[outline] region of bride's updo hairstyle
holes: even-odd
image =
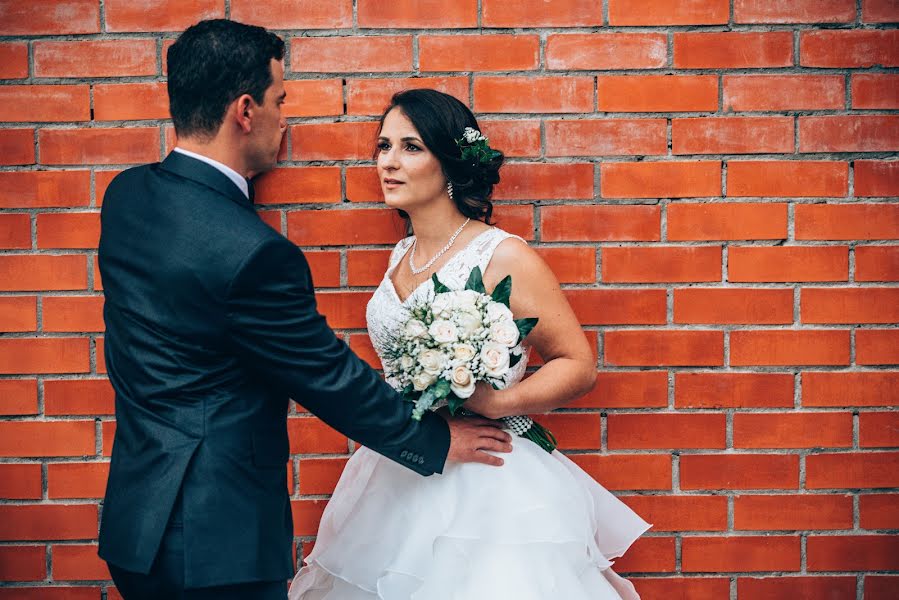
[[[431,89],[412,89],[396,93],[380,119],[379,134],[387,113],[398,107],[412,123],[419,133],[425,146],[433,153],[440,163],[444,174],[453,187],[453,201],[463,215],[490,224],[493,208],[490,200],[494,187],[500,180],[499,171],[505,156],[500,152],[488,161],[463,160],[456,140],[462,138],[466,128],[480,129],[476,119],[470,109],[453,96]],[[404,211],[399,211],[403,217],[408,218]]]

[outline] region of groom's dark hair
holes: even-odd
[[[262,104],[265,91],[273,82],[270,63],[271,59],[280,60],[284,57],[285,45],[282,39],[262,28],[224,19],[203,20],[184,31],[167,51],[168,81],[167,85],[171,114],[176,132],[180,136],[213,137],[222,124],[227,106],[243,94],[249,94],[258,104]]]

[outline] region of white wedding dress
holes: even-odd
[[[474,463],[447,463],[443,473],[423,477],[363,446],[350,458],[322,518],[314,549],[291,585],[289,600],[639,600],[632,584],[611,571],[611,559],[620,556],[650,526],[559,451],[550,454],[525,438],[514,437],[512,453],[502,455],[506,463],[501,468]],[[399,298],[389,277],[412,243],[412,237],[399,242],[391,255],[388,271],[367,307],[368,329],[375,349],[381,354],[388,337],[406,319],[408,302],[434,289],[429,279],[404,302]],[[449,260],[437,275],[450,289],[462,289],[474,265],[485,271],[496,246],[511,235],[494,227],[482,233]],[[521,360],[512,381],[521,380],[528,360]]]

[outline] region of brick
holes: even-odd
[[[31,218],[29,214],[22,213],[20,214],[0,214],[0,248],[7,249],[30,249],[32,246],[31,233]]]
[[[894,493],[889,494],[864,494],[859,496],[860,520],[860,526],[864,529],[894,529],[899,528],[899,496]]]
[[[318,308],[321,313],[327,317],[328,323],[332,328],[339,329],[364,329],[367,325],[365,316],[366,306],[371,297],[371,292],[325,292],[317,295]]]
[[[469,83],[467,75],[460,77],[433,77],[411,78],[371,79],[351,79],[347,81],[346,93],[347,101],[347,115],[376,115],[380,116],[390,103],[392,96],[396,93],[404,90],[416,88],[426,88],[435,89],[456,97],[465,105],[469,105]]]
[[[674,290],[674,323],[712,324],[788,324],[793,322],[793,289],[732,289],[710,288],[684,288]]]
[[[47,296],[42,299],[42,330],[49,332],[101,332],[105,330],[105,325],[103,319],[103,296]]]
[[[725,111],[781,111],[843,109],[846,102],[846,91],[845,78],[841,75],[724,75],[722,79],[723,83],[723,106]]]
[[[533,242],[535,229],[533,211],[533,207],[529,205],[501,205],[503,204],[494,207],[494,219],[496,226],[521,237],[526,240]]]
[[[425,71],[520,71],[537,69],[539,61],[539,36],[519,34],[513,35],[498,34],[478,35],[453,35],[427,35],[419,37],[419,54],[420,70]]]
[[[673,64],[676,69],[711,69],[781,67],[791,66],[793,62],[793,34],[787,30],[775,32],[674,32]]]
[[[353,24],[352,0],[336,0],[324,3],[317,0],[270,0],[264,3],[260,3],[253,0],[232,0],[230,18],[239,21],[277,30],[288,29],[329,29],[350,28]],[[293,61],[294,67],[301,64]],[[305,64],[299,70],[304,70]]]
[[[318,495],[326,495],[332,493],[347,462],[347,458],[306,458],[299,461],[299,489],[301,494]]]
[[[90,120],[89,85],[5,85],[0,88],[0,102],[5,106],[0,118],[0,122],[74,122]]]
[[[39,130],[38,137],[42,163],[53,165],[78,164],[113,164],[154,162],[159,159],[159,129],[154,127],[144,128],[103,128],[52,130],[45,129]]]
[[[99,499],[104,497],[108,477],[109,463],[49,463],[48,468],[48,498],[53,499]],[[95,579],[82,577],[79,579]]]
[[[814,454],[806,457],[806,489],[858,488],[883,488],[899,486],[899,452],[865,452],[859,453]]]
[[[656,206],[549,206],[541,207],[541,241],[658,241],[660,237],[660,208]]]
[[[719,331],[637,330],[624,330],[620,331],[606,331],[605,336],[605,362],[606,366],[719,366],[723,364],[723,334]]]
[[[378,129],[378,122],[349,122],[345,123],[306,123],[291,125],[292,159],[304,161],[325,160],[370,159],[375,146]]]
[[[724,414],[623,414],[615,413],[607,416],[607,441],[609,450],[626,449],[655,449],[726,448],[726,419]]]
[[[601,6],[590,0],[523,0],[513,3],[502,0],[482,0],[482,27],[574,27],[597,26],[602,24]]]
[[[728,596],[730,588],[730,582],[727,578],[715,577],[705,577],[697,578],[685,577],[645,578],[641,577],[632,581],[641,597],[649,599],[656,598],[666,598],[672,600],[719,600]]]
[[[675,537],[640,537],[628,550],[625,556],[615,561],[615,571],[621,574],[644,572],[659,573],[675,573]]]
[[[853,426],[851,413],[794,413],[766,413],[750,414],[738,413],[734,415],[733,426],[733,444],[735,448],[764,449],[806,448],[827,447],[852,447]]]
[[[859,446],[863,448],[892,447],[899,447],[899,413],[885,412],[866,413],[859,414]]]
[[[857,204],[849,205],[815,204],[808,205],[800,204],[795,207],[795,235],[797,240],[840,240],[873,239],[899,239],[899,205],[883,204]]]
[[[562,283],[594,283],[596,279],[596,249],[591,247],[539,247],[534,249],[553,271],[558,281]]]
[[[697,281],[721,281],[721,246],[696,246],[692,247],[660,246],[652,247],[606,247],[602,249],[601,277],[604,283],[692,282]]]
[[[485,120],[480,123],[483,134],[489,138],[491,147],[501,151],[508,157],[538,157],[541,153],[540,120],[503,120],[493,121]]]
[[[349,286],[376,286],[380,284],[388,267],[391,250],[349,250],[347,254],[347,282]]]
[[[727,527],[727,498],[722,496],[706,496],[690,495],[688,496],[622,496],[622,500],[645,520],[653,524],[653,531],[725,531]]]
[[[731,332],[731,365],[736,366],[764,365],[781,366],[804,365],[849,365],[849,330],[768,330],[754,331],[740,330]]]
[[[851,81],[852,109],[892,109],[899,108],[899,76],[891,74],[857,73],[859,74],[852,74]]]
[[[52,550],[52,576],[55,581],[100,580],[107,580],[111,579],[106,563],[97,555],[98,545],[89,544],[67,545],[53,545]]]
[[[608,112],[683,112],[716,111],[718,106],[718,81],[716,76],[704,75],[601,75],[597,77],[598,101],[598,110]]]
[[[474,78],[474,109],[480,113],[581,113],[593,111],[594,103],[593,78],[582,76],[549,76],[531,77],[509,76],[480,76]]]
[[[44,413],[49,416],[78,415],[90,416],[101,415],[113,415],[115,395],[110,382],[106,379],[61,379],[57,380],[47,379],[44,383]],[[50,298],[45,296],[44,302]]]
[[[94,249],[98,247],[100,232],[100,214],[96,212],[82,212],[80,213],[42,213],[37,215],[37,245],[39,249],[58,248]]]
[[[56,540],[71,540],[96,538],[98,529],[98,507],[94,504],[82,504],[78,505],[0,505],[0,540],[9,541]]]
[[[811,535],[807,541],[807,562],[809,571],[852,571],[895,570],[899,569],[899,535],[843,535],[839,536]]]
[[[665,290],[601,289],[582,289],[580,290],[566,290],[565,294],[580,323],[586,325],[637,324],[664,324],[666,320],[665,299]]]
[[[848,163],[832,161],[729,161],[727,168],[727,197],[845,197],[848,193]]]
[[[783,282],[806,281],[848,281],[849,260],[848,246],[776,246],[772,247],[752,246],[730,246],[728,254],[728,281],[737,282]]]
[[[37,301],[35,296],[0,296],[0,332],[32,332],[37,330]],[[0,224],[2,224],[2,217],[0,217]]]
[[[16,500],[40,500],[42,496],[42,479],[40,463],[26,463],[4,464],[0,463],[0,498]]]
[[[856,329],[856,365],[880,365],[899,364],[899,329],[885,329],[881,330],[869,329]]]
[[[668,240],[673,241],[740,240],[763,239],[786,239],[788,232],[788,213],[787,204],[766,202],[762,203],[745,202],[727,203],[686,203],[679,202],[669,204],[667,208],[667,218]]]
[[[796,536],[773,536],[735,537],[685,537],[682,541],[682,572],[752,572],[775,571],[799,571],[801,563],[800,552],[800,538]]]
[[[30,165],[35,163],[34,133],[34,129],[2,129],[0,132],[0,165]]]
[[[601,193],[603,198],[672,198],[695,197],[715,197],[721,195],[721,161],[704,161],[700,162],[635,162],[601,163]]]
[[[35,76],[40,77],[69,78],[108,77],[157,75],[156,41],[150,38],[144,39],[131,38],[126,40],[37,41],[33,45]]]
[[[415,29],[422,28],[468,28],[477,26],[478,16],[478,0],[461,0],[449,4],[440,0],[404,0],[387,3],[376,0],[361,0],[358,4],[358,23],[361,28]]]
[[[598,414],[553,413],[536,416],[536,421],[553,432],[559,442],[559,450],[597,450],[600,446],[600,418]]]
[[[896,5],[895,0],[863,0],[861,18],[862,22],[867,23],[890,23],[899,21],[899,9]]]
[[[317,418],[309,416],[309,417],[292,418],[288,419],[288,431],[290,439],[290,454],[329,453],[346,453],[348,449],[346,437],[333,429]]]
[[[225,17],[224,6],[220,0],[194,0],[190,2],[180,2],[176,0],[155,0],[151,2],[136,2],[129,0],[105,0],[105,11],[106,31],[115,32],[136,32],[181,31],[201,20]]]
[[[899,288],[866,288],[803,288],[801,292],[800,305],[801,313],[800,318],[803,323],[899,323]]]
[[[9,255],[0,257],[0,291],[21,291],[82,290],[88,287],[85,256],[70,255],[60,256],[38,255]]]
[[[255,193],[255,203],[263,205],[276,204],[321,203],[338,203],[341,199],[340,167],[280,167],[258,177],[254,181]]]
[[[0,338],[0,374],[45,373],[80,373],[89,371],[88,339],[84,338]]]
[[[855,196],[860,197],[899,196],[899,161],[886,161],[858,160],[854,162],[855,184]]]
[[[662,33],[619,33],[562,34],[550,34],[547,38],[545,53],[546,57],[546,68],[552,70],[606,70],[629,69],[652,69],[667,66],[667,36]]]
[[[547,164],[533,163],[517,163],[506,165],[501,172],[501,181],[494,190],[493,200],[551,199],[592,200],[594,193],[594,165],[587,163]]]
[[[729,8],[727,0],[609,0],[609,24],[614,26],[667,25],[706,25],[727,23],[729,16]]]
[[[821,372],[802,372],[802,403],[804,407],[843,407],[888,406],[899,405],[899,372],[843,372],[839,373]]]
[[[598,331],[592,330],[582,329],[582,334],[584,335],[591,350],[591,351],[595,361],[598,356],[597,350],[598,342]],[[538,351],[532,347],[529,359],[528,366],[535,367],[542,366],[545,362],[545,361]],[[576,401],[568,404],[569,407],[577,407]]]
[[[857,30],[813,30],[800,32],[800,65],[806,67],[845,68],[864,68],[874,66],[890,67],[899,65],[899,30],[883,30],[859,29]]]
[[[899,585],[899,576],[879,575],[866,575],[864,579],[865,583],[865,591],[864,600],[890,600],[894,594],[897,585]]]
[[[794,375],[785,373],[675,373],[674,402],[676,408],[741,408],[756,407],[760,408],[793,407]]]
[[[167,93],[165,83],[155,82],[142,82],[138,83],[110,84],[94,84],[94,116],[97,121],[165,119],[170,118]]]
[[[343,84],[341,79],[328,79],[326,80],[289,80],[284,82],[287,96],[281,112],[287,117],[330,116],[343,114]]]
[[[115,177],[123,171],[118,169],[111,170],[95,170],[95,197],[97,206],[102,206],[104,195],[110,184]]]
[[[668,388],[667,371],[629,371],[625,372],[609,371],[598,372],[595,385],[589,393],[566,405],[570,408],[667,408],[667,392]]]
[[[27,78],[29,74],[28,55],[28,47],[26,43],[16,42],[9,42],[5,43],[0,43],[0,79],[18,79]]]
[[[78,586],[78,587],[55,586],[53,587],[39,587],[18,588],[0,589],[0,600],[99,600],[101,597],[101,591],[99,587]],[[114,600],[114,596],[109,596],[110,600]]]
[[[737,592],[739,598],[774,600],[820,600],[831,597],[833,600],[854,598],[856,594],[856,577],[848,577],[776,576],[767,578],[738,577],[737,582]]]
[[[46,551],[44,545],[17,545],[0,547],[0,579],[6,582],[21,581],[37,581],[46,579],[47,574],[46,567]]]
[[[404,224],[394,211],[385,209],[358,209],[349,211],[341,210],[296,211],[287,213],[288,237],[295,243],[301,246],[322,246],[372,244],[394,244],[405,236]]]
[[[36,379],[5,379],[0,381],[0,415],[32,415],[38,413],[37,384]]]
[[[683,455],[680,459],[680,480],[681,490],[740,490],[763,489],[799,489],[799,456],[794,454],[730,454],[718,455]]]
[[[0,421],[0,456],[9,457],[31,457],[84,456],[94,454],[95,438],[93,421],[55,421],[47,422],[25,421]]]
[[[667,455],[627,454],[602,455],[598,454],[576,454],[568,457],[609,490],[671,490],[671,458]]]
[[[340,37],[314,37],[292,38],[291,43],[291,61],[292,69],[298,72],[363,72],[403,72],[412,70],[412,36],[342,36]]]
[[[667,123],[665,119],[603,119],[599,120],[584,120],[546,121],[546,156],[596,156],[619,155],[662,155],[667,153]]]
[[[382,371],[383,367],[377,354],[368,336],[359,334],[355,334],[350,337],[349,344],[352,351],[373,368]]]
[[[831,116],[799,117],[799,152],[867,152],[899,150],[899,116],[849,115]],[[899,37],[896,44],[899,46]]]
[[[768,153],[787,153],[792,152],[794,145],[793,117],[703,117],[699,118],[672,119],[672,152],[677,155],[682,154],[745,154]]]
[[[335,251],[305,251],[304,255],[310,267],[314,282],[315,287],[340,287],[340,254]]]
[[[853,22],[856,17],[856,10],[854,0],[788,0],[776,3],[767,2],[763,0],[734,0],[734,21],[738,23],[842,23]]]
[[[377,171],[375,167],[362,166],[348,166],[346,169],[346,196],[348,201],[353,202],[383,202],[383,197]]]
[[[320,521],[326,505],[326,500],[291,500],[292,517],[295,536],[312,536],[316,535],[318,530]]]
[[[53,10],[36,10],[33,4],[8,1],[0,2],[0,22],[3,22],[4,35],[53,35],[99,33],[99,3],[95,0],[54,0]]]

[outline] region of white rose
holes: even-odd
[[[434,321],[429,328],[428,331],[433,339],[440,344],[445,344],[455,342],[458,338],[458,334],[456,325],[450,321],[440,319]]]
[[[456,321],[458,324],[463,337],[471,337],[481,329],[483,325],[479,314],[470,312],[461,312],[456,315]]]
[[[421,352],[418,356],[418,362],[426,372],[432,375],[436,375],[443,371],[445,363],[445,356],[439,351],[433,349],[429,349]]]
[[[413,389],[420,392],[425,390],[437,380],[437,376],[424,371],[412,377]]]
[[[431,311],[435,317],[447,317],[451,312],[453,304],[453,293],[446,292],[444,293],[436,294],[431,304]]]
[[[487,138],[482,135],[481,132],[476,129],[470,127],[466,127],[463,132],[463,136],[466,142],[470,144],[478,141],[483,140],[487,141]]]
[[[423,322],[417,319],[411,319],[406,323],[404,331],[406,336],[411,339],[420,338],[424,337],[427,332],[427,328]]]
[[[452,372],[452,376],[450,388],[453,393],[460,398],[468,398],[475,392],[476,381],[467,367],[461,365],[454,368]]]
[[[485,368],[488,376],[496,378],[500,378],[504,376],[509,367],[510,355],[508,348],[506,346],[493,342],[486,342],[482,348],[480,355],[481,361]]]
[[[407,371],[413,367],[415,363],[412,357],[408,355],[402,355],[399,360],[399,365],[402,370]]]
[[[472,312],[477,310],[477,302],[481,294],[473,290],[464,290],[456,293],[453,298],[453,307],[459,310]]]
[[[519,332],[517,327],[513,321],[505,320],[493,323],[490,328],[490,339],[497,343],[505,346],[511,348],[517,345],[519,336]]]
[[[512,311],[502,303],[490,301],[486,308],[486,313],[488,321],[492,322],[503,321],[513,321]]]
[[[473,359],[476,353],[475,347],[468,343],[464,343],[453,346],[453,353],[454,359],[467,363]]]

